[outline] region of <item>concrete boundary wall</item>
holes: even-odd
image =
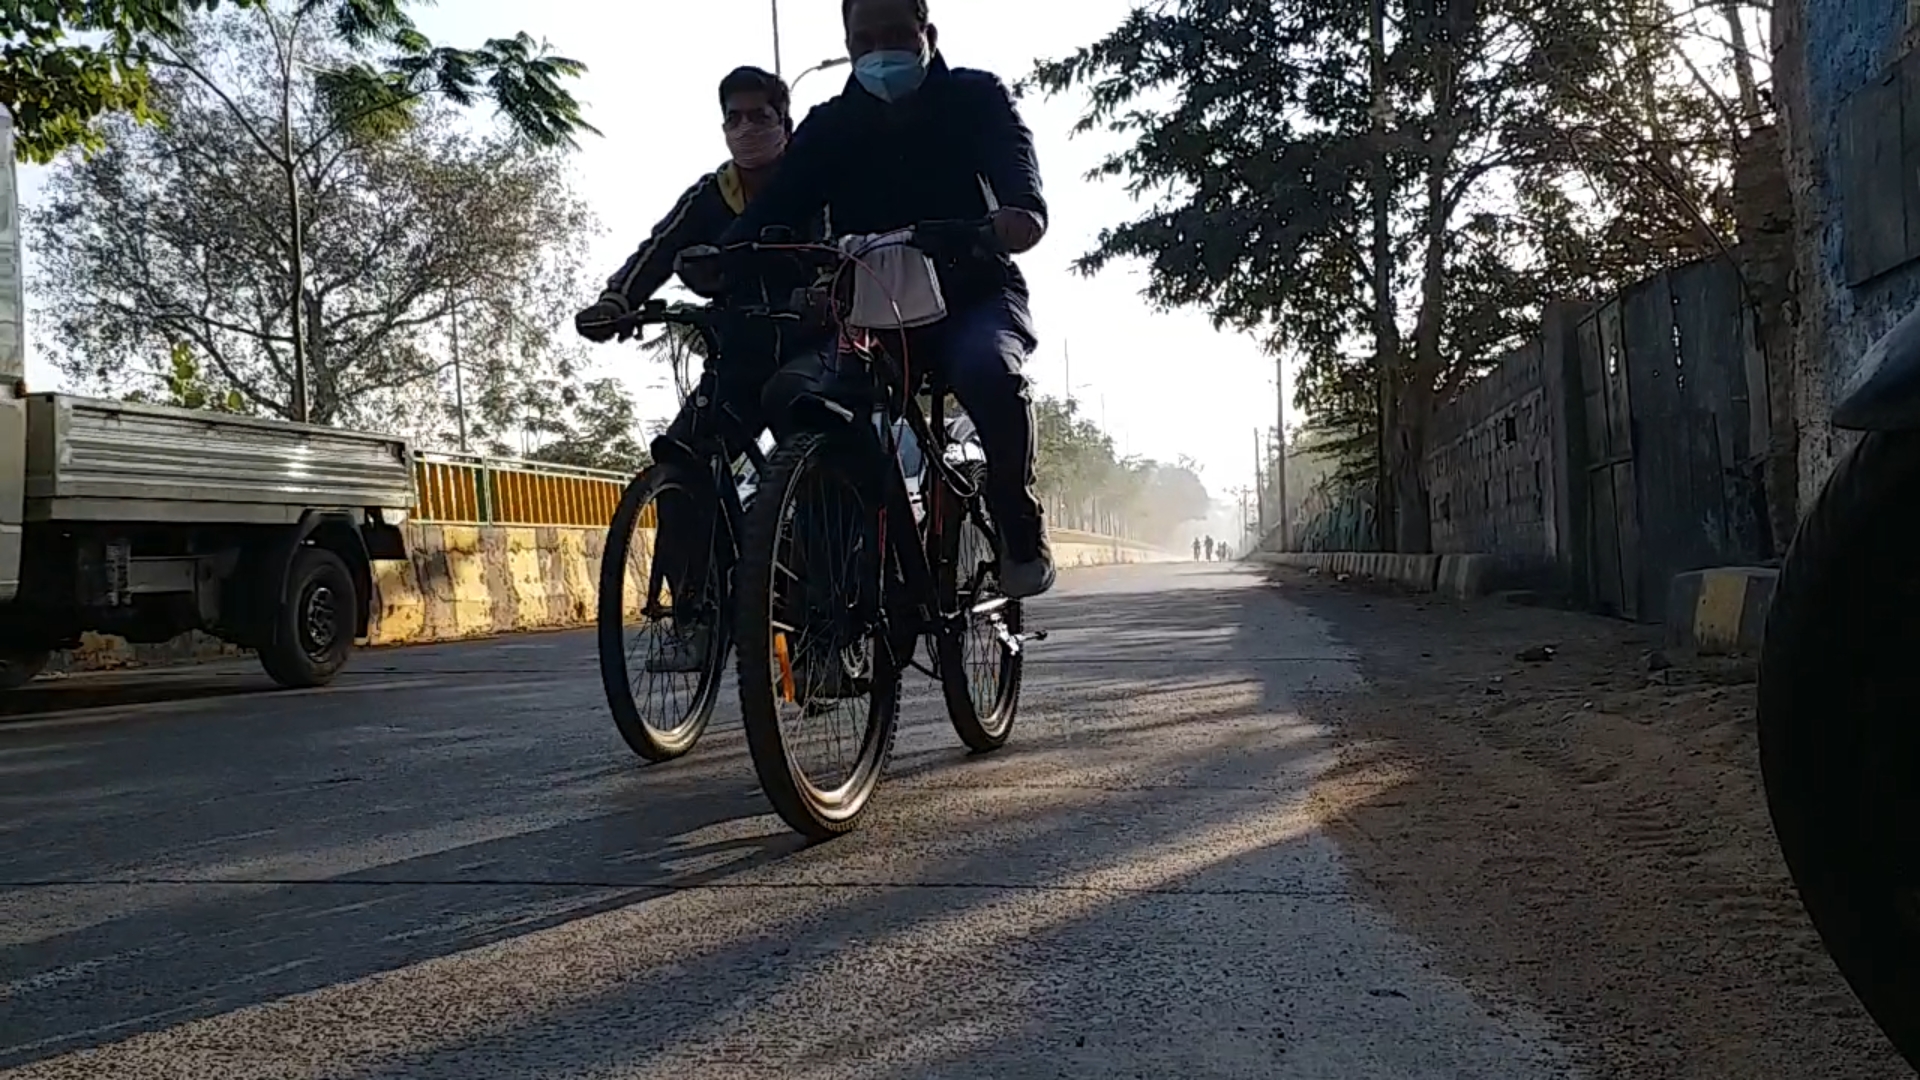
[[[1107,565],[1181,561],[1182,557],[1141,542],[1070,529],[1054,528],[1050,530],[1050,540],[1057,565],[1062,568]]]
[[[368,644],[386,646],[452,641],[505,634],[592,626],[596,619],[600,562],[605,544],[604,527],[410,523],[405,527],[409,559],[375,564],[373,610]],[[51,670],[78,671],[172,663],[239,655],[241,650],[198,632],[161,644],[136,646],[112,636],[88,634],[80,647],[56,658]],[[1072,530],[1054,529],[1051,537],[1058,565],[1065,568],[1178,560],[1178,556],[1141,543]],[[644,564],[629,572],[645,573]]]
[[[1757,655],[1778,577],[1778,570],[1756,567],[1721,567],[1679,574],[1672,579],[1666,619],[1669,642],[1676,646],[1693,649],[1704,655]]]
[[[1493,557],[1485,555],[1419,555],[1355,552],[1328,553],[1257,553],[1252,560],[1258,563],[1316,570],[1333,575],[1347,575],[1365,580],[1388,582],[1419,592],[1437,593],[1463,598],[1486,595],[1496,570]]]

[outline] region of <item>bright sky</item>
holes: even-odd
[[[1066,395],[1069,350],[1074,391],[1087,415],[1107,426],[1121,451],[1171,461],[1184,452],[1201,463],[1208,488],[1217,497],[1252,480],[1254,430],[1272,425],[1275,407],[1271,362],[1249,338],[1214,332],[1201,312],[1153,313],[1138,295],[1143,275],[1117,266],[1089,281],[1071,272],[1070,261],[1090,248],[1099,228],[1128,219],[1133,205],[1117,185],[1082,179],[1109,141],[1097,135],[1069,140],[1077,102],[1027,100],[1022,109],[1036,136],[1053,221],[1046,241],[1021,261],[1032,285],[1041,345],[1028,370],[1041,393]],[[416,13],[432,37],[456,44],[522,29],[589,66],[578,92],[603,137],[587,139],[576,159],[577,185],[606,227],[594,248],[593,279],[609,275],[694,179],[726,159],[715,89],[720,76],[741,62],[773,67],[770,0],[707,0],[687,5],[658,0],[548,0],[539,4],[492,0],[454,0]],[[950,63],[993,71],[1011,82],[1026,74],[1036,56],[1057,56],[1115,27],[1131,6],[1130,0],[932,0],[932,14]],[[780,0],[782,61],[789,79],[822,59],[844,55],[837,0]],[[676,405],[658,373],[628,347],[600,346],[607,368],[626,376],[648,417],[669,415]],[[847,75],[841,67],[807,76],[796,89],[796,114],[836,93]],[[29,342],[32,385],[53,386],[57,377]],[[39,188],[41,169],[22,167],[22,194],[30,201]]]

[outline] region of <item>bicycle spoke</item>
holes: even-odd
[[[782,516],[773,560],[775,611],[799,612],[798,628],[774,618],[773,629],[786,635],[787,661],[796,675],[794,701],[779,695],[777,710],[789,754],[810,785],[830,792],[851,781],[859,766],[870,720],[866,696],[849,693],[859,682],[848,670],[850,657],[870,652],[861,648],[860,610],[855,605],[861,595],[857,577],[870,552],[859,527],[863,507],[857,496],[849,501],[846,483],[829,483],[837,477],[815,472],[805,477],[791,512]]]

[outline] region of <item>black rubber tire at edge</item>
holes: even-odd
[[[649,467],[627,484],[608,530],[600,565],[596,617],[598,664],[608,705],[622,738],[636,755],[651,763],[667,762],[689,753],[705,732],[716,706],[732,630],[731,590],[725,565],[716,559],[721,589],[719,623],[708,663],[695,690],[693,709],[672,732],[660,732],[646,723],[633,700],[632,673],[627,670],[627,647],[624,614],[625,568],[636,522],[644,507],[653,502],[671,484],[693,489],[659,465]]]
[[[1887,852],[1903,849],[1898,837],[1915,835],[1914,807],[1889,794],[1884,769],[1920,769],[1920,760],[1893,760],[1890,746],[1912,751],[1920,739],[1913,726],[1920,708],[1912,656],[1889,656],[1890,642],[1913,614],[1892,584],[1909,571],[1912,540],[1920,531],[1920,433],[1870,434],[1840,463],[1801,524],[1778,581],[1764,636],[1758,693],[1760,755],[1769,807],[1786,862],[1827,949],[1863,1004],[1909,1063],[1920,1069],[1920,915],[1903,910],[1902,894],[1912,885],[1889,878]]]
[[[308,545],[296,549],[289,565],[282,593],[272,611],[272,634],[258,655],[263,668],[278,685],[291,689],[313,688],[327,684],[344,668],[353,651],[360,599],[350,570],[340,556],[324,548]],[[335,636],[331,647],[322,659],[309,655],[299,638],[303,604],[309,585],[323,583],[341,598],[335,605]]]

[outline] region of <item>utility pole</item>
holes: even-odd
[[[774,75],[779,76],[783,75],[782,68],[780,26],[778,0],[771,0],[772,16],[772,25],[774,56]]]
[[[462,453],[470,452],[468,427],[464,393],[460,346],[458,315],[458,305],[450,288],[449,301],[450,333],[458,431],[458,445]]]
[[[1276,482],[1277,516],[1279,535],[1278,550],[1284,552],[1290,550],[1290,513],[1288,505],[1287,468],[1285,367],[1283,357],[1276,357],[1276,372],[1277,423],[1274,437],[1275,461],[1273,468]],[[1263,520],[1263,536],[1265,531]]]
[[[1267,456],[1264,433],[1257,427],[1255,431],[1255,483],[1259,532],[1263,538],[1267,531],[1268,514],[1266,494],[1267,490],[1266,469]]]

